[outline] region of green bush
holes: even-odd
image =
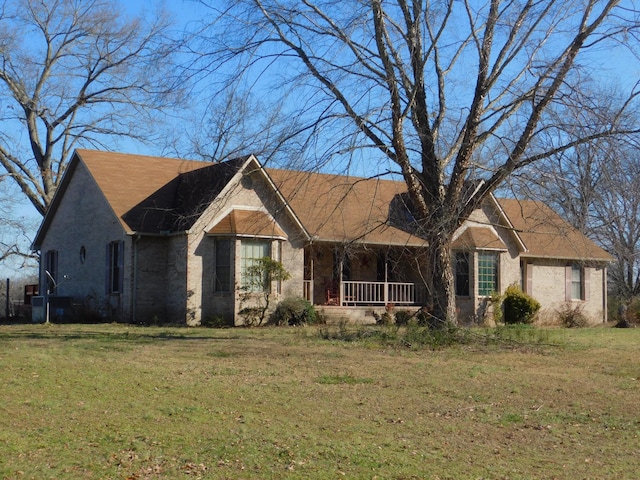
[[[269,323],[273,325],[291,325],[314,324],[319,322],[313,305],[301,297],[288,297],[279,302],[275,310],[270,317]]]
[[[532,323],[536,314],[541,306],[539,302],[525,293],[517,285],[511,285],[506,289],[502,304],[504,311],[504,322],[507,324],[528,324]]]

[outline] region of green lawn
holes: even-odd
[[[0,327],[0,479],[27,479],[255,478],[388,479],[634,479],[640,473],[640,329],[603,328],[549,331],[551,342],[563,345],[538,348],[455,347],[434,351],[385,348],[370,344],[321,340],[315,328],[203,329],[138,327],[118,325],[23,325]]]

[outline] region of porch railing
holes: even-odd
[[[341,284],[342,290],[341,300],[343,305],[385,305],[389,304],[406,305],[412,305],[423,304],[426,299],[426,291],[423,286],[412,283],[388,282],[343,281]]]

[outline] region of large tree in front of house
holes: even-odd
[[[612,52],[630,53],[637,41],[638,15],[634,2],[587,0],[554,1],[512,0],[231,0],[222,3],[202,0],[213,10],[208,39],[208,66],[227,73],[230,84],[246,77],[276,100],[286,94],[291,114],[306,120],[311,141],[299,143],[313,147],[306,152],[309,159],[329,161],[336,156],[358,169],[374,175],[391,171],[403,177],[408,189],[408,203],[415,224],[430,246],[426,282],[433,304],[433,314],[441,320],[455,320],[454,280],[451,267],[451,237],[479,204],[518,170],[537,161],[597,139],[636,130],[624,114],[611,117],[603,122],[572,130],[570,115],[557,124],[564,108],[586,108],[597,111],[599,105],[581,93],[581,83],[596,65],[605,71],[607,57],[619,62]],[[629,91],[623,110],[634,103],[637,91]]]
[[[44,215],[66,168],[71,153],[76,146],[111,149],[115,141],[121,138],[148,139],[149,131],[143,127],[156,121],[162,108],[171,105],[179,91],[172,79],[170,64],[176,44],[169,39],[170,25],[164,15],[141,18],[127,16],[122,4],[115,0],[13,0],[0,6],[0,173],[15,184],[40,214]]]

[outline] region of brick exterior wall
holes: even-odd
[[[594,325],[606,321],[605,298],[604,291],[606,284],[606,269],[601,266],[586,266],[584,275],[589,277],[588,288],[587,300],[566,300],[566,284],[565,279],[567,262],[537,259],[527,260],[527,268],[532,270],[530,274],[531,284],[531,295],[543,304],[538,318],[540,323],[557,323],[559,317],[558,312],[565,308],[574,309],[578,307],[587,318],[590,324]]]
[[[521,259],[519,248],[512,233],[508,229],[497,226],[501,223],[495,212],[485,203],[484,207],[475,211],[465,224],[469,226],[485,226],[492,225],[496,233],[505,244],[507,250],[500,253],[498,279],[500,292],[504,292],[507,287],[514,284],[520,287],[541,303],[541,309],[538,316],[539,323],[558,323],[558,311],[564,307],[579,308],[592,325],[606,321],[606,299],[604,293],[606,289],[606,270],[603,266],[587,267],[589,280],[588,284],[589,292],[586,296],[587,300],[574,300],[568,303],[565,299],[565,278],[567,261],[538,259]],[[493,316],[490,298],[478,296],[476,274],[478,267],[478,251],[471,252],[470,266],[470,297],[457,297],[457,306],[459,310],[459,319],[465,324],[488,321],[491,325]],[[522,276],[527,276],[528,280]]]
[[[81,162],[79,162],[51,221],[41,246],[42,259],[48,250],[58,250],[58,295],[73,297],[74,302],[84,304],[107,319],[147,323],[156,321],[195,325],[220,317],[232,325],[242,324],[238,273],[232,279],[232,293],[214,292],[215,254],[215,239],[205,233],[233,209],[260,209],[272,216],[287,238],[272,240],[272,257],[281,261],[291,276],[277,294],[275,284],[272,307],[284,296],[303,296],[305,249],[306,241],[299,226],[290,217],[271,187],[258,172],[231,183],[223,193],[211,203],[188,233],[163,236],[129,236],[126,232]],[[499,269],[499,288],[502,293],[510,284],[525,285],[542,305],[540,317],[544,322],[557,317],[557,311],[565,305],[565,261],[526,259],[523,269],[515,236],[506,229],[498,226],[501,221],[493,209],[486,206],[469,217],[467,224],[492,228],[505,244],[506,250],[500,252]],[[569,302],[572,307],[580,307],[592,324],[606,320],[606,268],[590,264],[586,269],[589,279],[587,300]],[[331,281],[333,265],[333,245],[315,245],[307,250],[314,267],[314,304],[325,304],[327,284]],[[457,305],[463,322],[479,320],[490,307],[487,297],[478,297],[476,276],[478,251],[472,251],[470,278],[471,289],[469,298],[457,297]],[[124,288],[122,293],[111,295],[107,293],[107,245],[113,241],[124,241]],[[377,280],[377,251],[384,252],[387,247],[381,246],[370,250],[354,251],[351,267],[352,280]],[[393,280],[420,283],[420,276],[415,268],[419,250],[406,249],[397,259],[397,270],[402,277]],[[232,271],[240,273],[241,238],[235,238],[232,256]],[[40,283],[45,286],[45,276],[41,266]],[[86,253],[83,260],[79,254],[82,248]],[[528,281],[522,280],[523,271]]]
[[[40,247],[43,260],[48,250],[58,250],[58,296],[72,296],[75,303],[83,304],[100,315],[111,320],[127,320],[131,318],[131,299],[130,290],[125,287],[131,284],[131,238],[126,235],[120,223],[83,165],[79,163],[53,217]],[[124,241],[124,292],[116,295],[107,295],[107,244],[112,241]],[[46,285],[45,274],[41,264],[40,285]],[[81,261],[80,251],[83,246],[85,253],[84,262]]]
[[[135,253],[132,263],[136,262],[134,321],[141,323],[184,323],[187,316],[185,298],[185,261],[180,252],[186,250],[180,246],[186,244],[186,236],[182,234],[174,237],[143,236],[134,240]]]
[[[282,203],[275,195],[260,174],[252,174],[251,181],[246,181],[246,177],[239,183],[231,184],[206,210],[191,230],[188,241],[187,254],[188,263],[187,268],[187,323],[195,325],[208,321],[216,317],[221,318],[230,325],[241,325],[243,320],[239,312],[242,307],[239,293],[240,252],[241,238],[236,238],[233,253],[232,271],[237,273],[232,280],[234,291],[229,293],[215,292],[214,285],[215,259],[214,238],[205,234],[234,208],[266,210],[275,219],[277,224],[287,234],[287,240],[272,240],[272,258],[280,260],[291,277],[282,286],[280,296],[276,293],[274,284],[270,306],[275,307],[279,298],[286,296],[301,296],[303,292],[304,265],[303,244],[299,227],[293,223],[283,209]]]

